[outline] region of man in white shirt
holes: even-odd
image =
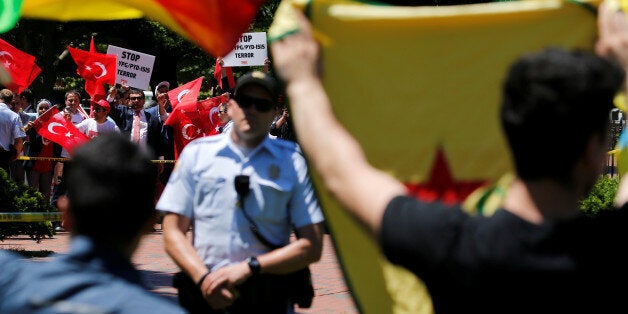
[[[89,118],[84,120],[75,126],[83,133],[90,138],[93,138],[104,132],[120,132],[119,127],[112,121],[114,120],[107,119],[111,107],[107,101],[103,99],[96,102],[92,102],[92,106],[93,118]]]

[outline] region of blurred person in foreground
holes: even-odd
[[[627,312],[624,284],[628,278],[628,258],[623,250],[628,242],[628,208],[624,199],[619,201],[620,209],[602,212],[596,217],[585,216],[579,208],[579,201],[587,195],[602,173],[609,145],[608,118],[615,94],[622,88],[628,63],[628,20],[623,13],[610,10],[605,3],[599,10],[599,31],[598,54],[553,48],[522,56],[511,67],[504,82],[501,109],[501,123],[513,156],[517,177],[507,192],[501,209],[490,217],[469,216],[458,205],[450,206],[437,202],[424,202],[409,195],[404,185],[389,174],[370,165],[360,145],[335,117],[332,102],[326,94],[318,74],[319,47],[312,37],[310,26],[300,11],[301,31],[271,44],[275,69],[285,83],[299,143],[328,190],[379,244],[384,255],[392,262],[406,268],[423,280],[431,295],[436,313]],[[548,151],[560,155],[560,161],[548,160]],[[618,195],[628,194],[627,185]],[[320,130],[325,130],[326,136],[320,137]]]
[[[186,313],[183,309],[166,299],[149,292],[141,280],[141,274],[132,264],[131,259],[143,235],[151,230],[155,215],[153,182],[157,174],[147,155],[127,138],[117,133],[105,133],[76,148],[67,177],[67,196],[61,196],[57,203],[65,215],[66,226],[71,230],[71,248],[69,253],[55,256],[51,261],[39,262],[25,261],[6,251],[0,250],[0,264],[4,267],[0,276],[0,313]],[[104,223],[115,220],[116,224]]]

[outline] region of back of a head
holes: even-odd
[[[73,219],[73,233],[88,236],[96,242],[114,245],[128,242],[141,231],[148,221],[154,218],[155,210],[154,206],[155,184],[157,170],[143,150],[118,133],[104,133],[75,149],[67,181],[68,196],[70,203],[69,213]]]
[[[26,88],[20,94],[20,96],[26,98],[26,99],[29,104],[34,102],[34,97],[33,93],[30,89]]]
[[[13,98],[13,93],[11,90],[7,89],[4,89],[0,90],[0,101],[1,101],[6,104],[9,105]]]
[[[613,99],[624,79],[624,72],[618,65],[587,52],[579,51],[568,51],[557,48],[550,48],[537,53],[525,55],[511,66],[503,88],[503,97],[501,111],[501,122],[511,149],[517,173],[523,180],[534,180],[549,178],[564,183],[569,183],[576,161],[581,157],[588,139],[595,134],[603,136],[608,127],[608,115],[613,106]]]

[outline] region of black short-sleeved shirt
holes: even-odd
[[[628,245],[628,216],[626,207],[615,211],[606,211],[594,218],[581,215],[568,219],[547,221],[540,225],[532,224],[501,208],[492,217],[470,216],[457,206],[449,207],[439,203],[425,203],[410,197],[398,196],[389,203],[383,217],[380,240],[385,255],[391,262],[405,267],[418,276],[426,285],[431,295],[436,313],[514,313],[564,312],[572,310],[579,312],[590,310],[597,313],[616,312],[628,313],[628,260],[626,252]]]

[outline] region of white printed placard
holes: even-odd
[[[238,66],[255,66],[264,65],[264,62],[268,55],[267,48],[268,47],[266,33],[264,32],[253,32],[249,33],[243,33],[232,51],[223,58],[224,66],[229,66],[233,67]]]
[[[107,54],[113,54],[117,55],[117,65],[116,82],[121,84],[125,83],[131,87],[138,88],[144,90],[150,90],[150,86],[149,86],[155,59],[155,56],[111,45],[108,45]]]

